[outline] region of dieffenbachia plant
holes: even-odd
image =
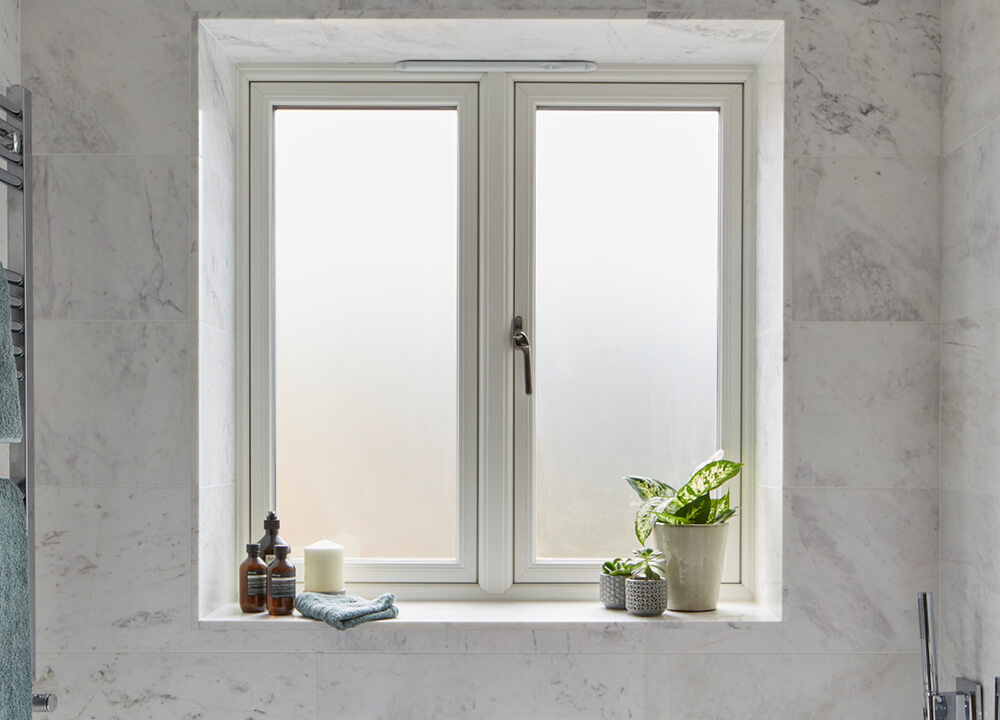
[[[736,507],[730,507],[730,497],[728,491],[719,498],[712,498],[711,493],[741,472],[743,464],[724,459],[721,450],[696,470],[685,485],[678,490],[663,482],[648,477],[628,476],[624,479],[636,492],[643,502],[635,516],[635,535],[643,545],[657,522],[673,525],[707,525],[724,523],[736,513]]]

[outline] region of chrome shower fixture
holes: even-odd
[[[939,692],[938,688],[933,601],[932,593],[922,592],[918,594],[918,614],[923,674],[923,712],[924,720],[983,720],[983,699],[982,686],[978,682],[964,678],[956,678],[956,691],[946,692]],[[998,679],[998,692],[1000,692],[1000,679]]]

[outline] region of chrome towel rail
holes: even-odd
[[[8,186],[7,209],[7,232],[8,254],[5,271],[11,297],[12,332],[15,336],[15,358],[22,414],[23,432],[22,442],[10,445],[10,478],[24,487],[27,519],[29,549],[34,546],[35,525],[34,424],[32,268],[31,107],[31,93],[21,86],[10,86],[5,94],[0,93],[0,113],[6,113],[6,118],[0,117],[0,181]],[[29,552],[29,578],[32,613],[32,657],[34,665],[35,630],[35,579],[34,552]],[[57,698],[50,694],[35,694],[31,700],[34,712],[51,712],[56,709]]]

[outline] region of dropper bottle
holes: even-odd
[[[272,509],[268,514],[264,522],[265,533],[258,542],[260,548],[259,555],[268,565],[274,560],[274,548],[276,545],[283,544],[287,545],[286,541],[279,536],[278,532],[280,525],[280,520],[276,514]]]

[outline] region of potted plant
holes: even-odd
[[[625,586],[626,578],[631,575],[631,568],[628,562],[618,557],[603,563],[600,579],[600,595],[602,603],[606,608],[618,610],[625,609]]]
[[[658,550],[650,548],[643,548],[633,551],[633,557],[626,562],[630,569],[630,575],[625,584],[625,605],[628,612],[635,615],[646,616],[661,615],[667,607],[667,591],[668,583],[664,576],[665,571],[663,554]]]
[[[631,476],[625,478],[643,502],[636,514],[635,534],[643,545],[651,533],[655,533],[655,544],[665,557],[669,598],[668,609],[679,611],[707,611],[716,609],[725,555],[728,521],[737,511],[730,504],[729,491],[717,498],[711,494],[742,471],[742,463],[725,460],[720,451],[694,471],[685,485],[676,490],[669,485],[651,478]]]

